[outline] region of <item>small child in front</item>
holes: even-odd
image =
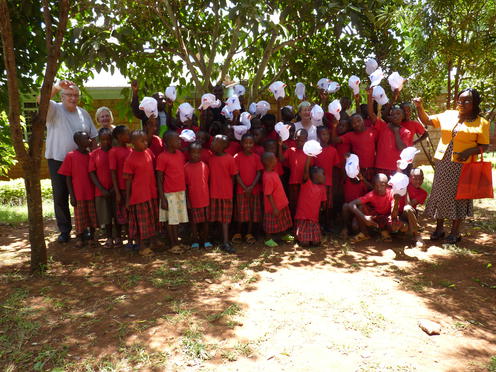
[[[408,230],[418,247],[423,246],[423,241],[418,235],[419,227],[417,206],[424,204],[428,194],[422,187],[424,176],[422,169],[418,168],[411,169],[409,178],[410,182],[407,188],[407,204],[404,206],[403,211],[400,216],[401,220],[405,221],[408,225]]]
[[[138,242],[139,249],[138,253],[143,256],[148,256],[154,254],[150,247],[150,239],[156,235],[158,222],[158,212],[157,193],[154,166],[154,156],[152,152],[148,147],[146,133],[142,130],[135,130],[131,134],[132,151],[125,161],[123,171],[124,177],[126,181],[126,206],[128,210],[129,224],[129,238]]]
[[[184,165],[185,181],[187,188],[187,205],[189,209],[189,218],[191,223],[193,239],[192,248],[200,249],[200,242],[207,249],[213,246],[208,240],[208,235],[209,225],[208,218],[209,196],[209,169],[207,164],[201,160],[202,156],[202,143],[192,142],[189,148],[189,161]]]
[[[223,135],[216,135],[212,141],[211,148],[213,155],[209,160],[210,179],[209,183],[210,193],[209,222],[220,222],[222,225],[222,232],[223,242],[221,249],[228,253],[235,253],[235,250],[229,242],[229,225],[232,219],[233,205],[233,177],[239,173],[233,157],[225,152],[229,144],[229,140],[227,136]]]
[[[90,246],[95,245],[94,236],[94,232],[97,225],[97,221],[94,198],[94,187],[91,182],[89,174],[89,164],[90,158],[89,154],[90,142],[90,138],[87,132],[79,131],[74,134],[73,138],[78,148],[68,153],[65,158],[58,172],[60,174],[66,176],[66,181],[69,191],[71,204],[74,208],[75,228],[78,239],[76,243],[76,247],[82,247],[84,243],[83,238],[85,232],[90,229]]]
[[[112,229],[112,224],[114,217],[114,203],[112,181],[109,165],[109,154],[112,144],[112,131],[108,128],[101,128],[98,133],[100,146],[90,153],[89,172],[90,177],[94,185],[95,195],[95,202],[97,219],[99,227],[104,226],[105,230],[106,240],[104,248],[113,248]]]
[[[320,245],[321,237],[319,221],[319,213],[323,205],[327,199],[327,195],[325,183],[326,177],[322,168],[315,166],[310,168],[311,157],[307,157],[303,177],[303,183],[300,191],[295,218],[296,234],[296,238],[300,245],[306,247],[312,245],[316,246]]]
[[[156,163],[156,175],[158,192],[160,201],[159,218],[159,222],[167,222],[167,229],[170,242],[172,247],[170,252],[178,254],[182,253],[182,249],[178,242],[178,231],[177,226],[181,223],[188,223],[188,217],[185,191],[186,189],[184,168],[185,160],[185,156],[181,150],[182,144],[179,135],[174,131],[167,131],[164,135],[166,147],[165,151],[158,156]]]
[[[279,176],[274,170],[277,162],[276,156],[273,153],[267,152],[262,155],[262,162],[264,166],[263,181],[264,205],[263,227],[266,234],[266,238],[265,245],[269,247],[275,247],[279,245],[272,237],[272,235],[287,231],[292,225],[291,214],[289,208],[289,203]],[[291,235],[287,235],[282,239],[288,241],[293,239]]]

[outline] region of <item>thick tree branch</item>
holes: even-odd
[[[43,0],[43,16],[46,29],[46,47],[48,51],[51,48],[52,44],[53,33],[52,28],[52,21],[49,7],[48,0]]]
[[[239,38],[239,33],[241,26],[241,18],[237,16],[235,23],[234,29],[232,31],[232,35],[230,47],[223,64],[221,71],[220,77],[220,81],[223,81],[228,71],[233,58],[236,52],[238,46]]]

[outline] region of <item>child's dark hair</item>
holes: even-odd
[[[360,113],[357,112],[353,113],[350,117],[350,123],[354,117],[358,117],[362,118],[362,120],[364,119]]]
[[[313,166],[309,168],[309,174],[312,179],[317,173],[324,172],[324,169],[320,167],[316,166]]]
[[[117,139],[119,135],[123,134],[124,132],[128,130],[127,126],[123,125],[118,125],[113,129],[112,134],[115,139]]]
[[[177,132],[172,130],[170,130],[166,131],[163,135],[163,141],[167,142],[170,138],[174,137],[174,135],[177,135]]]
[[[227,124],[223,123],[220,121],[213,121],[210,126],[209,131],[209,135],[214,136],[221,134],[224,135],[226,131],[227,127]]]
[[[300,128],[296,131],[295,136],[300,136],[298,135],[304,134],[308,136],[308,132],[307,130],[303,128]]]
[[[424,177],[424,174],[422,169],[420,168],[412,168],[410,171],[410,175],[419,175],[423,177]]]
[[[275,125],[276,119],[275,115],[268,113],[267,113],[260,119],[262,124],[269,124],[274,123]]]
[[[316,131],[317,131],[317,135],[319,135],[322,131],[327,130],[329,130],[329,128],[323,125],[319,125],[321,126],[317,126]]]
[[[135,139],[136,138],[141,136],[145,136],[146,138],[146,132],[143,130],[139,129],[137,130],[133,130],[131,133],[131,140]]]
[[[190,151],[194,149],[199,150],[201,151],[202,149],[203,148],[201,143],[194,141],[196,142],[192,142],[189,146],[189,149]]]
[[[288,107],[283,107],[281,110],[281,117],[284,122],[288,122],[294,119],[294,114],[290,108]]]
[[[273,139],[268,139],[264,141],[263,145],[264,149],[266,149],[271,145],[277,144],[277,141]]]
[[[243,134],[241,138],[241,142],[245,140],[247,138],[251,138],[252,140],[254,139],[254,135],[252,133],[248,132],[244,134]]]
[[[110,128],[102,127],[104,128],[100,128],[98,132],[98,136],[100,137],[104,135],[112,135],[113,133],[111,129]]]
[[[89,137],[88,133],[85,131],[78,131],[74,133],[73,138],[74,141],[77,145],[80,138],[85,135]]]
[[[255,129],[261,127],[262,125],[260,118],[256,117],[252,117],[250,121],[252,129]]]

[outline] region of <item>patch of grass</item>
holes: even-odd
[[[175,314],[172,316],[168,315],[164,315],[163,318],[170,322],[174,324],[176,324],[182,321],[184,321],[190,318],[194,312],[194,311],[190,309],[186,309],[184,306],[184,302],[179,300],[173,300],[171,306],[172,310]]]
[[[156,368],[162,366],[164,366],[167,361],[168,357],[167,353],[162,352],[152,351],[148,351],[143,345],[139,344],[134,344],[129,346],[125,346],[119,349],[119,352],[123,354],[123,358],[136,368],[152,367]]]
[[[141,275],[135,274],[129,274],[126,278],[126,279],[122,286],[123,289],[129,289],[137,286],[139,282],[140,282],[142,278]]]
[[[452,289],[456,289],[456,284],[448,280],[442,280],[438,283],[443,287]]]
[[[191,278],[190,273],[186,269],[179,265],[174,267],[170,267],[165,264],[153,272],[151,281],[153,286],[158,288],[163,287],[176,287],[183,286],[187,285],[191,283]]]
[[[488,371],[491,372],[496,372],[496,356],[493,356],[490,361],[487,367]]]
[[[43,371],[47,370],[44,366],[49,365],[56,367],[51,369],[49,370],[54,372],[54,369],[58,369],[57,367],[63,365],[65,359],[68,353],[67,347],[57,348],[52,348],[50,346],[38,353],[38,355],[34,359],[33,371]]]
[[[343,308],[342,315],[343,313],[342,322],[347,329],[351,329],[357,331],[368,338],[376,331],[380,329],[384,329],[387,321],[383,315],[370,310],[367,303],[364,301],[360,301],[359,307],[351,309],[348,311]]]
[[[0,204],[0,223],[8,224],[13,225],[17,225],[23,223],[27,223],[28,219],[27,204],[16,205]],[[49,219],[55,218],[54,211],[53,200],[43,200],[42,205],[43,213],[43,217]]]
[[[211,357],[208,351],[208,346],[203,342],[203,338],[202,329],[195,326],[192,326],[183,333],[182,340],[183,352],[184,350],[185,354],[192,358],[202,360],[207,360]]]
[[[205,273],[209,274],[209,276],[215,279],[221,276],[223,272],[222,268],[221,267],[218,262],[213,261],[206,260],[202,261],[194,261],[191,265],[191,270],[189,270],[193,273]]]
[[[212,323],[216,322],[223,318],[227,318],[235,316],[239,314],[241,310],[239,306],[237,304],[233,304],[229,306],[226,309],[221,312],[212,314],[207,317],[207,320]]]
[[[21,272],[16,270],[12,272],[8,272],[0,274],[0,283],[5,284],[7,284],[24,280],[28,277],[28,274],[21,273]]]

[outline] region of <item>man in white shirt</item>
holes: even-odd
[[[77,147],[73,139],[74,133],[78,131],[84,131],[88,133],[93,140],[97,136],[97,132],[90,116],[87,111],[78,106],[80,94],[79,88],[73,83],[67,80],[63,80],[52,87],[51,98],[59,92],[61,93],[61,100],[60,104],[50,99],[46,122],[47,130],[46,147],[45,156],[48,161],[48,165],[50,173],[54,203],[54,209],[58,227],[60,234],[57,240],[62,243],[69,241],[71,228],[71,217],[69,207],[69,195],[65,176],[58,174],[58,171],[67,153],[76,149]]]

